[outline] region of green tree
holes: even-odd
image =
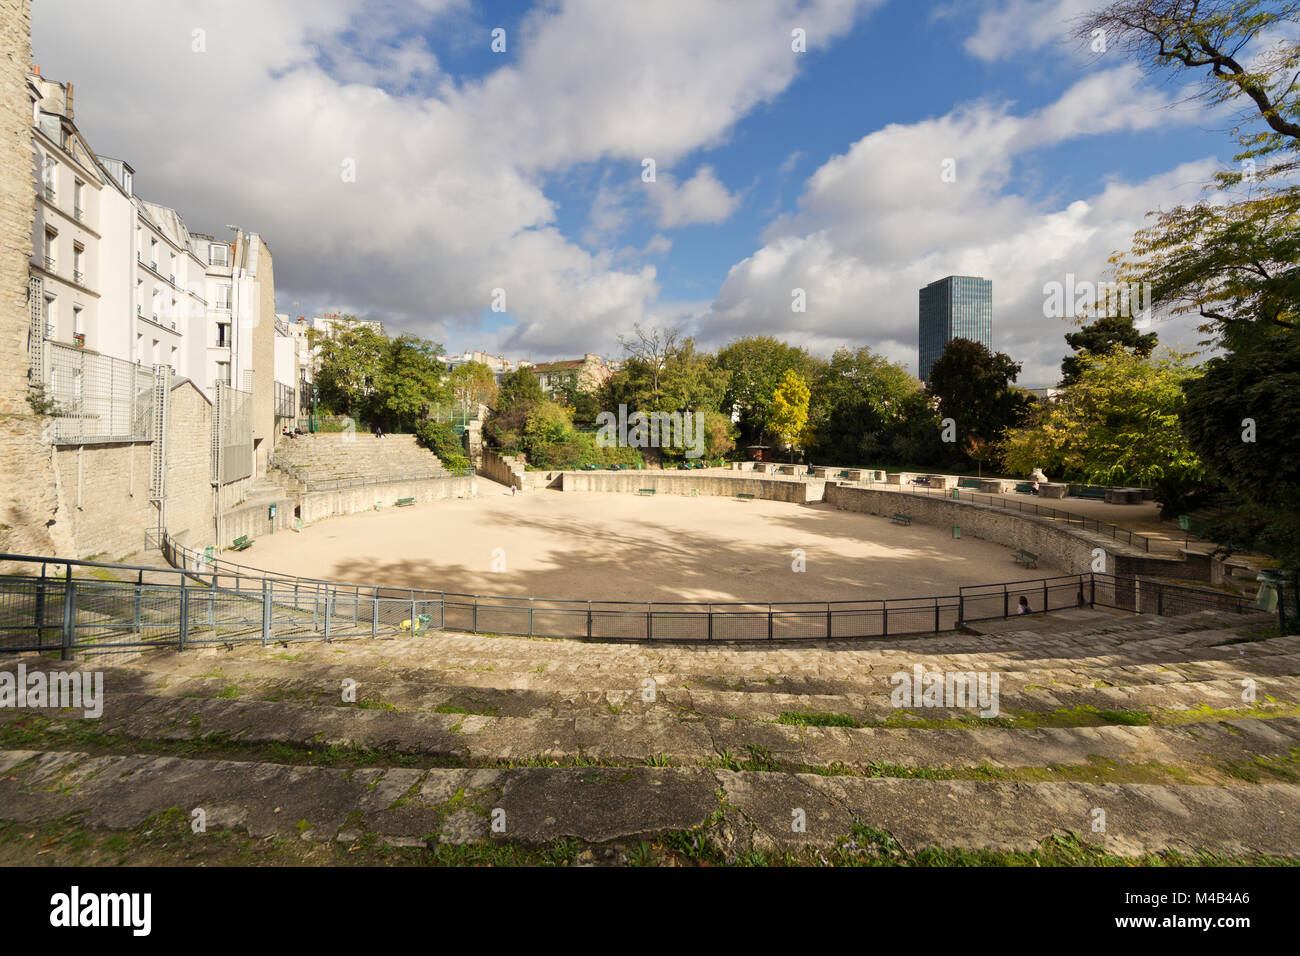
[[[771,336],[753,336],[735,340],[718,351],[716,358],[717,367],[728,375],[721,409],[729,414],[738,413],[741,435],[746,438],[757,439],[771,433],[770,410],[773,396],[787,372],[793,371],[802,375],[806,381],[816,377],[808,372],[812,361],[804,349],[789,345]]]
[[[1204,477],[1204,467],[1183,432],[1179,417],[1184,405],[1183,386],[1199,373],[1174,355],[1141,356],[1119,347],[1103,355],[1084,354],[1079,377],[1054,401],[1041,404],[1029,424],[1008,430],[1002,440],[1002,457],[1010,470],[1024,474],[1036,467],[1058,472],[1063,477],[1110,485],[1146,485],[1155,487],[1158,497],[1170,512],[1184,505],[1184,498]]]
[[[447,401],[450,396],[440,345],[419,337],[405,334],[385,343],[378,372],[374,378],[372,414],[391,430],[413,430],[427,417],[430,405]]]
[[[448,383],[455,401],[460,404],[473,407],[480,404],[492,406],[496,399],[498,390],[494,374],[486,364],[474,361],[455,366],[448,376]]]
[[[308,331],[308,343],[319,350],[319,364],[315,379],[320,404],[328,410],[359,419],[368,414],[377,378],[382,371],[387,341],[386,337],[371,326],[359,324],[354,316],[342,316],[332,329],[332,334],[327,335],[315,329]]]
[[[1024,391],[1012,387],[1022,367],[1004,353],[993,353],[982,344],[958,337],[950,341],[932,369],[926,386],[938,400],[941,417],[956,422],[957,441],[952,443],[958,454],[967,439],[976,438],[991,441],[1000,438],[1004,430],[1018,423],[1032,403]]]
[[[770,405],[769,428],[779,441],[789,447],[791,463],[794,456],[794,449],[804,436],[808,420],[810,390],[803,377],[793,371],[787,371],[773,394]]]
[[[1157,343],[1157,336],[1154,332],[1144,334],[1137,329],[1131,317],[1123,316],[1100,316],[1091,323],[1083,326],[1079,331],[1065,334],[1066,342],[1075,354],[1066,357],[1062,363],[1062,385],[1069,385],[1075,381],[1082,367],[1082,357],[1089,354],[1098,355],[1107,353],[1117,346],[1126,348],[1143,357],[1150,355]]]
[[[818,459],[844,465],[865,464],[891,455],[893,438],[902,421],[907,396],[921,388],[920,383],[901,366],[890,362],[865,347],[854,351],[842,347],[836,351],[811,386],[810,420],[813,437],[811,451]]]

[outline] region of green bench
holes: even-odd
[[[1080,489],[1073,495],[1076,497],[1100,500],[1105,500],[1106,492],[1105,488],[1089,488],[1085,487]]]
[[[655,495],[657,489],[651,488],[640,488],[636,493],[639,495]]]
[[[981,482],[977,479],[959,479],[959,487],[977,490],[981,487]]]
[[[751,493],[738,493],[736,497],[741,500],[747,500],[751,501],[755,499],[755,495]]]
[[[843,470],[838,473],[837,478],[848,479],[849,477],[849,473],[847,470]]]
[[[892,517],[892,522],[903,525],[910,525],[913,519],[910,515],[899,513],[895,513]]]
[[[248,549],[253,545],[253,541],[246,536],[240,536],[235,539],[229,549],[237,552]]]
[[[1033,484],[1030,482],[1021,482],[1016,485],[1014,489],[1016,493],[1033,494]]]
[[[396,502],[396,507],[405,507],[414,505],[415,501],[414,497],[408,497],[404,498],[399,498]]]
[[[1028,568],[1036,568],[1038,557],[1037,555],[1024,549],[1022,549],[1013,554],[1013,560],[1023,564]]]

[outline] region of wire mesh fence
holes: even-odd
[[[45,339],[43,345],[44,397],[47,403],[46,414],[48,422],[47,440],[55,444],[78,444],[115,441],[144,441],[152,438],[154,372],[152,368]]]
[[[253,468],[252,407],[252,392],[240,390],[218,381],[216,390],[215,417],[213,432],[212,474],[222,485],[251,476]]]
[[[1085,606],[1100,606],[1168,617],[1208,610],[1245,613],[1255,609],[1250,599],[1228,593],[1137,578],[1092,573],[965,587],[955,595],[831,602],[771,603],[612,602],[464,594],[340,583],[250,570],[180,546],[163,534],[164,552],[175,567],[162,569],[0,554],[0,565],[32,572],[0,575],[0,651],[60,652],[66,658],[81,652],[169,646],[179,648],[207,644],[415,635],[443,630],[631,642],[731,643],[874,639],[957,630],[965,623]]]

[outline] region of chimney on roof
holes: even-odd
[[[66,115],[69,120],[75,119],[75,115],[73,105],[73,84],[69,81],[66,85],[66,94],[65,101]]]
[[[36,76],[40,77],[40,68],[38,64],[33,64],[33,72]]]

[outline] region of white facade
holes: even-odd
[[[179,212],[134,194],[134,169],[125,161],[95,155],[74,124],[72,85],[49,81],[34,72],[28,79],[35,96],[32,133],[35,191],[35,213],[30,274],[40,282],[44,338],[143,366],[165,365],[199,385],[211,399],[218,379],[251,391],[254,362],[251,331],[259,323],[262,299],[256,264],[263,245],[259,235],[238,232],[232,242],[190,232]]]

